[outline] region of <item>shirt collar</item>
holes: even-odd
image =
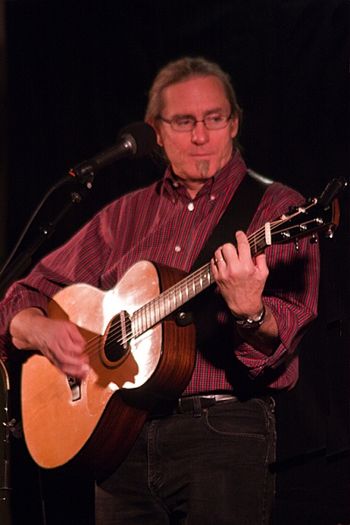
[[[232,185],[232,178],[234,178],[237,186],[238,186],[247,170],[246,165],[239,151],[236,150],[227,164],[222,168],[210,179],[206,182],[197,195],[197,198],[205,194],[218,196],[219,195],[227,192],[228,185]],[[176,202],[179,198],[187,196],[189,200],[185,187],[175,178],[170,166],[168,166],[163,177],[163,192],[170,197],[173,202]]]

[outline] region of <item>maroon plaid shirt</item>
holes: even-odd
[[[246,172],[246,165],[237,151],[230,162],[211,180],[206,183],[194,200],[189,199],[184,187],[174,181],[169,170],[161,181],[123,196],[104,208],[64,245],[44,258],[26,278],[12,285],[0,306],[0,338],[8,348],[8,324],[13,315],[24,308],[35,306],[46,310],[47,302],[61,287],[80,282],[88,283],[104,290],[114,287],[129,267],[139,260],[149,260],[189,272],[201,249],[226,208]],[[268,385],[277,389],[293,386],[297,380],[298,368],[294,351],[308,323],[316,316],[318,293],[319,267],[319,247],[305,239],[299,242],[298,251],[293,243],[268,247],[266,252],[270,275],[263,300],[271,309],[277,321],[281,343],[275,353],[269,357],[236,338],[233,318],[221,302],[213,300],[213,311],[203,311],[203,321],[206,327],[212,322],[211,347],[209,351],[199,344],[196,365],[186,393],[237,390],[234,371],[244,368],[254,385],[254,378],[263,377],[265,371],[275,371]],[[299,204],[304,200],[299,193],[279,183],[273,183],[268,187],[255,214],[247,233],[252,233],[266,222],[279,217],[293,204]],[[215,286],[210,291],[215,299]]]

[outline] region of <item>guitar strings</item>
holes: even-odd
[[[118,331],[118,323],[116,323],[116,328],[110,330],[110,332],[118,343],[125,344],[133,337],[137,337],[156,324],[160,319],[165,317],[178,308],[176,303],[172,306],[170,306],[166,313],[162,308],[155,309],[154,306],[160,303],[159,299],[162,297],[164,303],[167,298],[176,296],[185,286],[180,282],[166,290],[159,296],[140,308],[136,313],[137,317],[142,319],[145,316],[143,311],[147,308],[150,312],[150,316],[146,316],[146,322],[142,324],[141,330],[132,330],[123,337],[121,339],[121,330]],[[201,285],[201,289],[205,289],[207,285],[211,284],[212,278],[210,267],[210,262],[192,274],[190,282],[193,284],[194,293],[190,298],[196,295],[198,286],[203,279],[203,275],[208,274],[210,278],[206,280],[205,286]],[[263,240],[265,239],[265,225],[263,228],[254,234],[248,237],[248,241],[255,237],[256,246]],[[282,224],[290,219],[291,217],[285,219],[271,224],[271,230],[274,230]],[[276,233],[286,233],[285,229]],[[186,287],[186,295],[189,296],[188,291]],[[138,320],[133,319],[135,325]],[[303,222],[306,226],[307,221]],[[264,231],[263,235],[259,234]],[[307,222],[312,222],[311,220]]]
[[[131,330],[130,333],[125,334],[128,339],[139,336],[145,331],[158,322],[159,318],[164,318],[170,313],[178,308],[177,304],[172,305],[165,314],[165,308],[154,309],[159,303],[160,296],[163,298],[163,303],[170,297],[176,297],[183,289],[186,291],[185,295],[190,295],[187,288],[180,282],[166,290],[159,296],[140,308],[136,313],[137,319],[133,318],[134,325],[138,322],[138,318],[142,318],[146,317],[146,322],[142,324],[141,330]],[[210,279],[206,279],[206,284],[211,284],[212,278],[210,267],[210,263],[207,264],[192,274],[190,282],[190,288],[194,288],[194,294],[188,298],[192,298],[195,294],[199,284],[202,290],[207,286],[201,286],[200,284],[203,279],[203,275],[208,274]],[[255,247],[257,247],[261,241],[265,239],[265,224],[261,229],[248,237],[248,240],[255,239]],[[118,343],[124,344],[128,341],[121,337],[121,330],[118,331],[118,323],[116,323],[116,327],[109,332],[115,337]],[[288,218],[270,223],[271,230],[277,229],[280,225],[291,219],[290,215]],[[147,308],[150,312],[149,316],[145,316],[143,311]],[[287,232],[284,228],[283,232]],[[148,319],[154,319],[151,321]]]
[[[161,317],[158,312],[156,315],[154,307],[152,312],[151,310],[149,318],[146,314],[146,324],[138,334],[135,330],[131,330],[122,336],[121,323],[115,323],[115,327],[111,328],[108,338],[110,342],[116,342],[119,344],[126,344],[132,338],[142,334],[146,329],[150,329],[157,322],[156,318]],[[195,289],[198,284],[198,276],[203,275],[205,268],[207,272],[208,270],[211,278],[210,263],[207,264],[192,274],[192,280]],[[255,237],[255,245],[265,239],[265,224],[261,229],[247,237],[249,241]],[[99,344],[101,336],[97,336],[88,341],[86,348],[88,354],[94,353],[99,347],[94,345],[97,340]],[[159,302],[159,296],[140,308],[137,312],[137,317],[144,317],[142,314],[145,309],[152,310],[152,304]],[[184,286],[178,283],[173,286],[162,293],[161,296],[164,297],[175,294],[176,289],[180,289]],[[271,230],[275,230],[278,226],[291,219],[290,215],[288,218],[270,223]],[[172,310],[172,311],[176,310],[176,305]],[[153,322],[149,320],[153,318]]]
[[[125,345],[133,338],[137,337],[156,324],[161,319],[165,317],[177,309],[176,303],[170,306],[170,310],[165,314],[165,307],[156,306],[160,304],[160,298],[162,298],[164,303],[172,297],[176,297],[182,289],[186,290],[186,295],[189,296],[188,285],[185,289],[181,281],[160,294],[159,296],[137,310],[131,318],[131,329],[123,334],[122,324],[120,321],[113,324],[113,319],[111,328],[108,334],[107,343],[115,343]],[[203,280],[203,274],[209,275],[205,288],[212,282],[212,276],[209,262],[207,264],[195,271],[190,277],[189,282],[194,292],[186,301],[196,295],[197,288]],[[254,255],[258,253],[259,243],[265,240],[265,225],[247,237],[250,244],[256,251]],[[91,356],[98,352],[100,347],[101,335],[97,335],[88,340],[85,349],[85,353]],[[283,219],[276,221],[270,223],[270,230],[278,233],[276,229],[299,213],[299,211],[294,214]],[[286,230],[281,230],[281,232],[286,232]],[[134,329],[137,324],[137,330]]]

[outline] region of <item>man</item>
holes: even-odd
[[[243,231],[227,232],[228,241],[216,246],[210,262],[210,271],[215,282],[193,306],[193,318],[196,325],[196,362],[186,385],[173,401],[150,404],[147,420],[128,453],[115,472],[99,483],[96,492],[96,518],[98,524],[176,523],[197,524],[268,524],[273,499],[274,477],[270,467],[274,460],[275,438],[272,391],[292,387],[297,380],[297,360],[293,352],[307,325],[316,315],[319,270],[318,247],[307,240],[268,248],[265,253],[252,254],[249,239]],[[237,144],[240,110],[229,78],[218,65],[201,58],[182,58],[165,66],[158,74],[150,91],[145,120],[153,126],[168,163],[164,178],[148,187],[121,197],[101,211],[66,244],[39,263],[27,278],[11,287],[2,305],[2,323],[15,348],[26,350],[38,350],[66,375],[84,381],[92,373],[84,339],[74,322],[46,316],[48,299],[64,286],[79,282],[110,290],[137,261],[146,260],[188,272],[243,181],[249,176]],[[278,182],[267,186],[247,231],[248,235],[304,199],[296,192]]]

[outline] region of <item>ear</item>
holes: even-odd
[[[155,128],[157,142],[160,147],[163,147],[163,141],[161,132],[159,128],[159,126],[154,126],[154,130]]]
[[[236,115],[236,117],[234,117],[230,124],[231,128],[231,138],[233,139],[237,136],[239,128],[239,119]]]
[[[163,147],[163,142],[161,136],[161,134],[157,125],[153,122],[147,121],[148,124],[153,127],[154,131],[155,131],[156,135],[157,144],[161,147]]]

